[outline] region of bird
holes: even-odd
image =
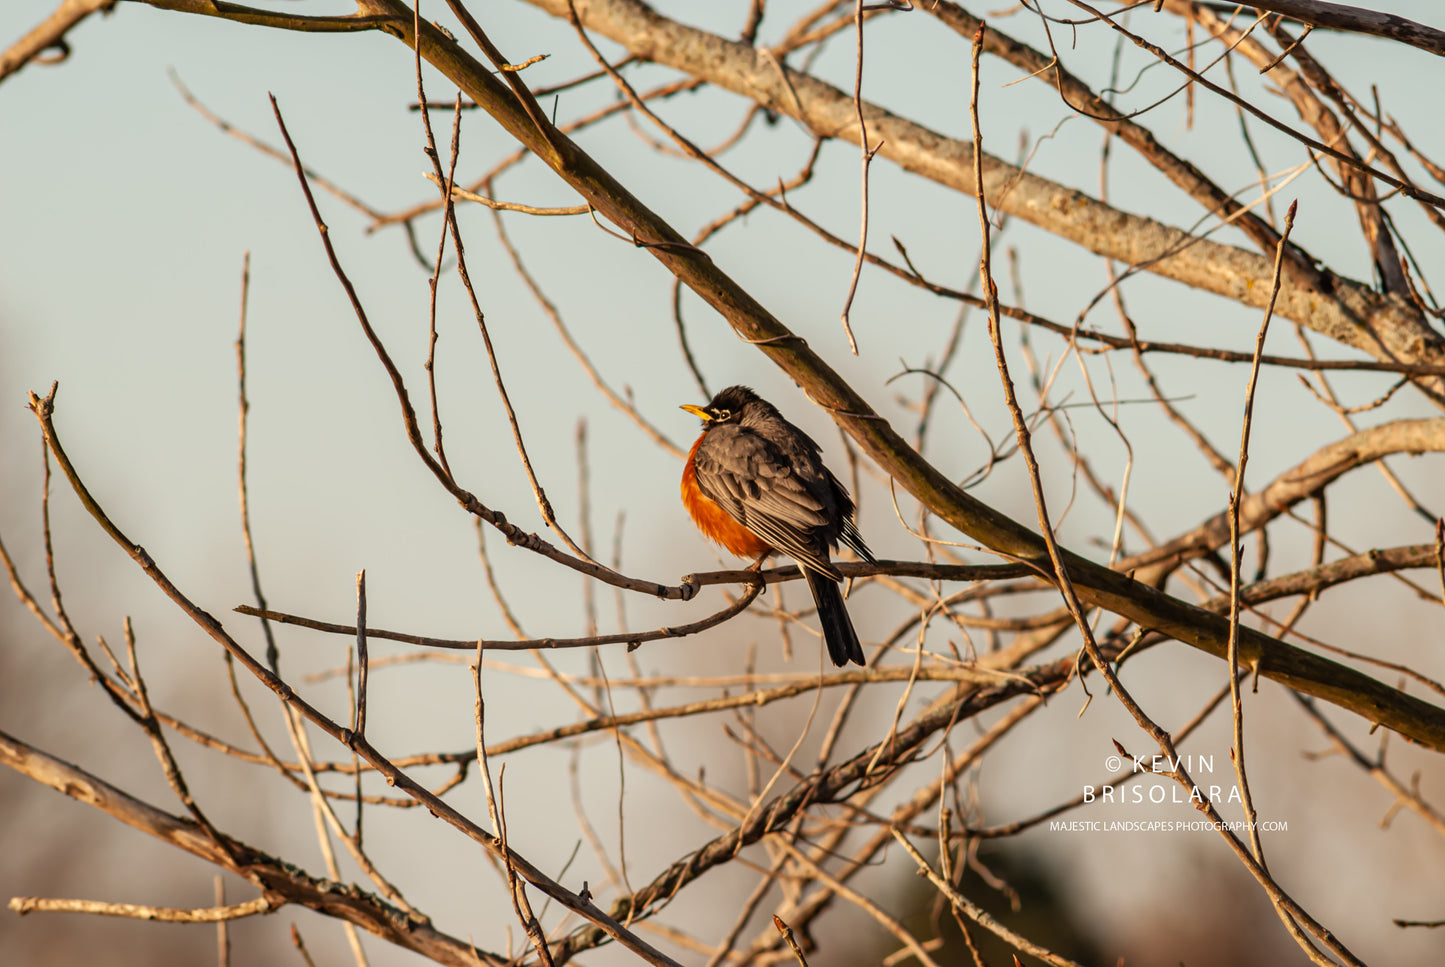
[[[846,488],[823,463],[819,445],[749,387],[738,385],[721,390],[704,406],[685,404],[680,407],[703,421],[703,431],[688,453],[681,480],[682,503],[703,535],[737,556],[762,558],[779,551],[797,561],[812,593],[830,658],[835,666],[865,665],[864,654],[840,593],[841,575],[830,559],[830,549],[844,544],[869,563],[875,560],[854,524],[855,505]]]

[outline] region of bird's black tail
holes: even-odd
[[[805,575],[816,604],[817,612],[831,660],[836,666],[843,667],[851,661],[860,665],[865,665],[865,659],[861,646],[846,609],[839,584],[826,576],[804,567]]]

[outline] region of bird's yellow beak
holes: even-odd
[[[679,408],[699,418],[705,422],[709,422],[713,419],[710,413],[703,407],[691,404],[683,404]]]

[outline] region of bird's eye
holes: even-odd
[[[732,414],[730,410],[722,409],[715,410],[716,419],[721,422],[729,420],[731,418]]]

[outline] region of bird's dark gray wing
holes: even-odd
[[[709,434],[695,456],[697,482],[703,493],[750,530],[800,563],[836,580],[839,574],[829,561],[827,550],[830,519],[824,495],[815,494],[809,483],[801,478],[777,446],[754,432],[730,427],[720,427]]]

